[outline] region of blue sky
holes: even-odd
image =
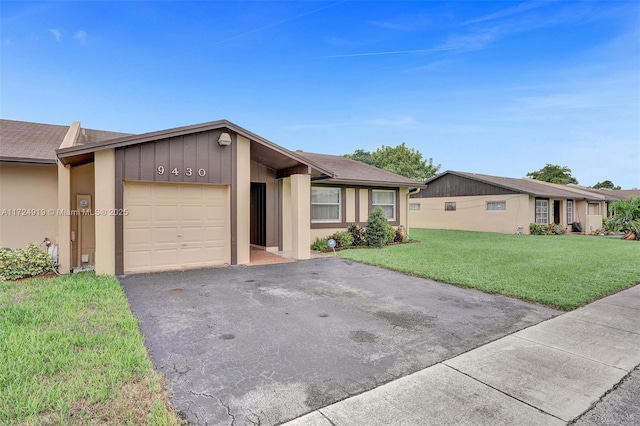
[[[528,2],[346,1],[328,2],[294,1],[217,2],[213,1],[21,2],[1,1],[1,118],[59,124],[80,121],[85,128],[141,133],[225,118],[289,149],[338,154],[406,143],[446,169],[520,178],[548,163],[569,167],[581,185],[591,185],[607,179],[624,188],[640,187],[640,1]]]

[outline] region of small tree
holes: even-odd
[[[606,189],[619,190],[622,188],[619,186],[614,185],[612,181],[608,180],[606,180],[601,182],[596,183],[593,187],[595,189]]]
[[[527,177],[537,180],[559,184],[578,184],[578,182],[571,174],[571,169],[565,166],[564,167],[557,165],[548,164],[541,169],[537,171],[527,173]]]
[[[344,156],[351,159],[373,166],[375,161],[371,153],[371,152],[360,149],[356,149],[353,154],[345,154]]]
[[[387,219],[385,214],[381,207],[377,206],[369,215],[365,232],[365,238],[368,245],[379,248],[385,245],[387,241]]]

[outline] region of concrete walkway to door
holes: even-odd
[[[530,327],[369,391],[322,408],[286,424],[293,426],[395,425],[562,425],[572,421],[581,426],[594,425],[625,426],[640,423],[640,284],[584,307]]]

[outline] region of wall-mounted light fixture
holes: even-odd
[[[226,133],[221,133],[218,140],[218,144],[221,146],[227,146],[231,144],[232,140],[230,134],[225,132]]]

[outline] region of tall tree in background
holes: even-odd
[[[571,169],[565,166],[563,166],[549,164],[537,171],[527,173],[527,177],[538,180],[558,184],[578,184],[578,181],[571,174]]]
[[[606,189],[619,190],[622,188],[619,186],[615,186],[612,181],[608,180],[604,180],[606,181],[599,182],[594,185],[593,186],[594,189]]]
[[[345,157],[364,163],[370,165],[374,165],[374,159],[371,153],[371,152],[360,149],[358,149],[352,154],[346,154]]]
[[[418,150],[408,147],[403,143],[395,147],[387,146],[383,145],[372,153],[359,149],[352,153],[344,156],[412,179],[423,181],[437,174],[441,166],[433,164],[433,158],[423,159],[422,155]]]

